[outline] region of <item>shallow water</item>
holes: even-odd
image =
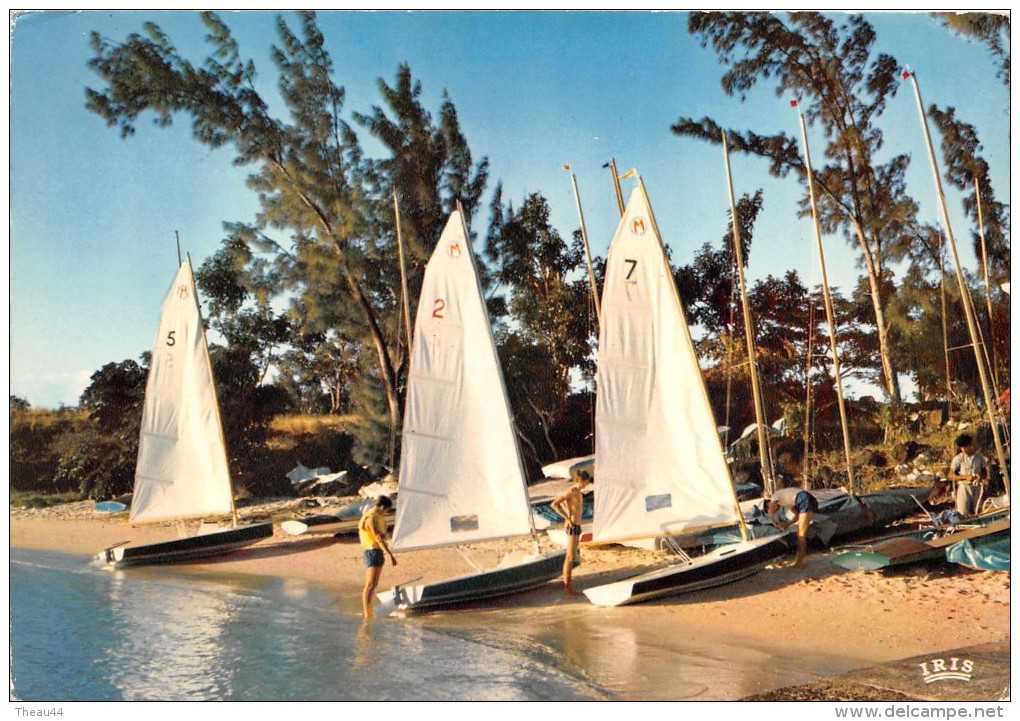
[[[712,638],[689,638],[677,633],[638,631],[630,614],[640,613],[640,606],[606,610],[575,603],[524,607],[509,600],[485,606],[362,623],[357,594],[338,595],[302,581],[214,572],[186,566],[148,567],[117,571],[96,567],[80,556],[21,549],[10,549],[11,697],[22,701],[217,700],[250,701],[427,701],[706,700],[735,699],[769,688],[803,682],[841,670],[839,659],[814,658],[806,667],[803,659]]]

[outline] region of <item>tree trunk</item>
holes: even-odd
[[[859,219],[854,218],[853,223],[861,247],[867,270],[878,336],[884,386],[889,401],[897,405],[901,403],[901,396],[895,366],[889,346],[889,329],[884,317],[884,303],[881,296],[881,283],[877,267]]]

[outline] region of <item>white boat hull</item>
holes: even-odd
[[[767,564],[786,554],[789,550],[784,533],[720,547],[686,562],[675,564],[665,568],[588,589],[583,592],[592,604],[602,606],[616,606],[635,603],[704,589],[736,581],[758,572]]]

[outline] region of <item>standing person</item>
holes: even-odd
[[[565,593],[572,596],[576,593],[572,586],[572,572],[581,534],[582,509],[583,505],[582,493],[592,479],[588,471],[572,471],[572,486],[555,498],[550,507],[565,519],[565,529],[567,533],[567,551],[563,568],[562,581]]]
[[[948,478],[956,482],[956,510],[965,517],[976,514],[983,494],[983,484],[988,476],[988,468],[986,458],[978,451],[976,442],[971,434],[960,434],[954,441],[958,453],[951,461]]]
[[[818,502],[814,495],[807,491],[796,487],[788,487],[777,490],[770,499],[766,499],[764,503],[765,508],[773,524],[784,531],[796,522],[797,526],[797,553],[794,566],[800,567],[804,565],[807,541],[807,532],[813,518],[818,509]],[[777,515],[782,508],[788,508],[794,517],[789,522],[785,524],[777,519]]]
[[[385,560],[384,551],[389,555],[393,566],[397,566],[397,561],[386,541],[387,527],[385,513],[393,506],[389,496],[383,495],[377,499],[376,503],[363,513],[358,525],[359,539],[363,549],[363,559],[366,570],[365,584],[362,597],[363,605],[363,616],[371,619],[374,615],[372,609],[373,597],[380,579]]]

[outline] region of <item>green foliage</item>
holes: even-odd
[[[848,240],[859,246],[869,280],[885,389],[894,402],[900,397],[890,335],[898,330],[885,317],[886,296],[881,279],[887,265],[906,254],[903,236],[918,206],[906,193],[904,175],[909,159],[905,154],[895,155],[881,164],[883,135],[877,124],[889,98],[896,93],[898,64],[887,54],[872,55],[875,31],[861,16],[848,16],[840,25],[820,13],[794,12],[783,18],[779,13],[697,12],[690,15],[688,30],[716,52],[728,68],[721,79],[724,92],[744,98],[762,80],[774,85],[776,94],[797,98],[807,123],[820,125],[827,141],[822,154],[829,164],[812,170],[818,199],[819,222],[824,232],[842,231]],[[732,151],[754,154],[768,161],[771,174],[783,178],[792,170],[805,179],[807,172],[795,138],[782,133],[770,136],[729,130],[726,134]],[[681,118],[673,127],[673,133],[721,143],[720,126],[710,119]],[[808,212],[807,184],[801,206]]]
[[[60,459],[58,444],[62,437],[86,425],[85,414],[71,410],[52,411],[29,408],[27,402],[17,404],[16,397],[12,397],[12,407],[10,413],[10,490],[40,493],[52,493],[60,491],[76,492],[77,484],[54,483],[54,473]]]
[[[333,79],[334,68],[314,13],[302,12],[294,25],[277,18],[278,41],[271,53],[286,119],[275,116],[263,95],[252,60],[245,60],[229,28],[215,13],[202,13],[210,52],[199,66],[182,56],[157,25],[150,23],[118,44],[93,34],[91,67],[104,82],[101,88],[87,90],[87,107],[129,137],[143,114],[151,113],[160,127],[180,116],[190,118],[195,139],[210,147],[232,147],[237,164],[253,167],[248,185],[258,194],[262,208],[254,224],[230,223],[223,249],[203,265],[199,280],[210,299],[212,324],[235,346],[246,348],[263,371],[283,356],[284,386],[300,404],[317,403],[325,390],[331,410],[354,409],[369,423],[383,423],[383,429],[366,428],[359,436],[366,454],[394,457],[407,348],[403,345],[393,199],[399,199],[402,236],[406,246],[409,294],[414,305],[425,262],[449,214],[459,202],[470,219],[487,181],[487,161],[474,162],[451,99],[444,94],[436,119],[421,103],[422,88],[406,65],[399,66],[395,84],[378,81],[383,104],[353,118],[384,146],[389,157],[367,159],[345,114],[346,90]],[[285,317],[274,311],[283,299],[292,304]],[[333,345],[329,350],[314,347],[315,343]],[[348,382],[357,376],[357,390]]]
[[[1010,258],[1010,245],[1007,234],[1009,219],[1009,207],[996,200],[991,184],[989,164],[980,154],[983,147],[979,140],[977,128],[957,119],[955,108],[940,109],[932,104],[927,112],[942,136],[943,171],[946,181],[964,194],[963,205],[965,211],[975,224],[972,238],[974,254],[980,260],[987,258],[992,284],[998,289],[999,284],[1009,280]]]
[[[533,468],[566,455],[553,437],[553,429],[562,423],[571,391],[572,373],[581,368],[591,376],[594,372],[592,345],[596,329],[593,314],[589,312],[591,291],[584,263],[584,251],[579,237],[570,245],[550,226],[548,201],[539,194],[530,194],[518,212],[511,207],[498,209],[486,245],[486,254],[493,262],[491,280],[507,290],[508,308],[514,322],[501,327],[498,341],[508,392],[525,457]],[[585,430],[575,439],[565,439],[568,447],[576,446],[591,430]]]

